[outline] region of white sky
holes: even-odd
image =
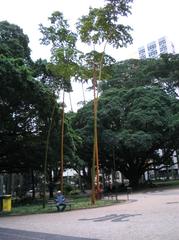
[[[6,20],[10,23],[16,24],[23,29],[24,33],[28,35],[30,42],[30,47],[32,51],[32,57],[34,60],[38,58],[49,58],[49,50],[47,47],[40,45],[39,39],[41,35],[39,31],[39,24],[41,23],[45,25],[47,24],[47,20],[54,10],[63,12],[65,18],[68,19],[73,29],[77,19],[81,16],[88,13],[89,6],[95,7],[98,6],[103,5],[103,0],[28,0],[0,0],[0,21]],[[179,6],[179,0],[134,0],[132,11],[132,15],[125,21],[135,29],[132,33],[134,44],[126,49],[127,48],[115,50],[110,47],[107,48],[107,52],[118,60],[129,58],[135,53],[137,52],[137,48],[160,37],[167,36],[174,44],[176,52],[179,53],[179,16],[178,12]],[[72,94],[72,100],[77,99]],[[84,48],[83,44],[81,48]],[[77,95],[81,97],[78,93]],[[79,99],[78,101],[83,99]]]

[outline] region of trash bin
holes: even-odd
[[[11,195],[3,195],[2,198],[2,208],[3,212],[10,212],[12,207],[12,199]]]

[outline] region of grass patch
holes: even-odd
[[[42,202],[41,204],[37,203],[29,203],[25,205],[13,206],[11,212],[0,212],[0,216],[5,216],[20,215],[35,214],[48,213],[52,213],[57,212],[57,210],[55,204],[53,205],[48,205],[47,203],[45,208],[42,207]],[[92,205],[89,197],[77,197],[79,198],[74,198],[72,201],[72,210],[82,209],[86,209],[91,208],[108,206],[114,204],[124,202],[124,200],[117,200],[119,201],[113,200],[107,200],[103,199],[101,200],[97,200],[95,205]],[[69,208],[67,206],[66,210],[67,212]]]
[[[160,188],[167,189],[179,187],[179,179],[175,179],[177,180],[155,180],[151,182],[140,186],[137,190],[138,192],[143,191],[154,190],[154,191],[159,189]]]
[[[179,186],[179,180],[178,179],[176,180],[170,180],[156,181],[153,182],[155,185],[161,187],[159,186],[163,187],[161,186],[170,187],[174,186],[172,187]]]

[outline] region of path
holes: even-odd
[[[39,233],[55,234],[58,238],[54,238],[54,240],[59,239],[59,240],[76,239],[85,238],[89,239],[110,240],[179,240],[179,189],[172,189],[168,190],[134,194],[130,195],[130,202],[128,203],[93,209],[69,211],[61,213],[57,213],[33,215],[24,216],[4,217],[0,218],[0,228],[4,228],[29,231]],[[38,240],[47,239],[44,234],[44,238],[38,238],[37,236],[33,238],[28,238],[28,240]],[[64,238],[65,236],[70,238]]]

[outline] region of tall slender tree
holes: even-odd
[[[50,25],[49,27],[46,27],[41,24],[40,26],[40,30],[43,35],[41,40],[44,45],[51,45],[51,61],[49,65],[48,63],[48,68],[51,72],[55,78],[54,84],[56,87],[56,92],[59,94],[62,89],[63,91],[62,113],[61,126],[61,146],[60,153],[61,151],[60,158],[60,187],[63,192],[63,176],[64,154],[64,104],[65,106],[64,99],[64,95],[66,90],[68,92],[72,90],[71,83],[71,78],[75,76],[78,68],[76,61],[77,61],[77,57],[79,53],[76,47],[77,35],[71,31],[68,24],[66,20],[61,12],[55,11],[57,12],[52,13],[51,17],[49,17]]]
[[[132,43],[132,38],[129,32],[132,30],[130,26],[126,26],[120,23],[120,17],[127,16],[132,12],[130,12],[132,0],[105,0],[106,4],[102,7],[98,8],[89,8],[89,14],[80,18],[77,24],[77,28],[82,42],[86,43],[92,46],[94,51],[98,45],[103,46],[103,50],[100,61],[99,60],[100,69],[99,73],[98,80],[100,80],[102,71],[104,52],[105,54],[106,45],[109,44],[116,48],[121,47],[125,47],[128,43]],[[97,104],[98,94],[96,94],[98,83],[97,85],[96,66],[96,62],[93,62],[93,77],[92,84],[93,82],[94,100],[94,131],[93,150],[92,183],[92,188],[91,203],[95,205],[95,164],[97,169],[96,171],[97,179],[97,192],[99,189],[99,174],[98,147],[97,124]]]

